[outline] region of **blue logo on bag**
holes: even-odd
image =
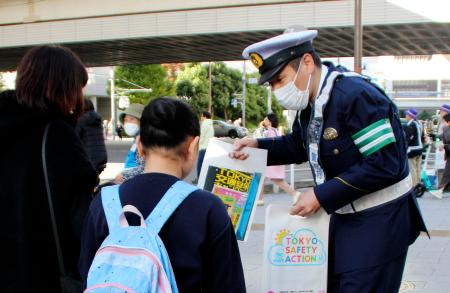
[[[322,241],[320,240],[312,230],[306,229],[300,229],[293,233],[288,230],[284,229],[275,235],[275,244],[269,249],[268,254],[269,263],[275,266],[318,266],[322,265],[326,262],[327,254]]]

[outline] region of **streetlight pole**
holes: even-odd
[[[266,84],[268,93],[267,102],[267,112],[268,114],[272,113],[272,109],[271,106],[272,102],[271,101],[272,91],[271,87],[271,86],[267,84],[269,83]]]
[[[209,62],[209,93],[208,108],[208,112],[212,113],[212,73],[211,62]]]
[[[361,73],[362,69],[362,61],[363,39],[363,32],[361,16],[362,4],[362,0],[355,0],[355,13],[354,36],[354,71],[357,73]]]
[[[244,59],[243,64],[243,69],[242,88],[242,126],[245,127],[246,125],[246,119],[245,115],[246,107],[246,62]]]
[[[115,88],[114,67],[110,72],[110,76],[111,94],[110,92],[111,98],[111,121],[112,139],[115,140],[115,136],[116,122],[116,115],[115,96]]]

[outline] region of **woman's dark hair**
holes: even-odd
[[[271,122],[272,126],[272,127],[277,128],[278,128],[278,124],[279,124],[277,116],[273,113],[271,113],[267,115],[267,119]]]
[[[86,84],[88,80],[88,75],[86,69],[77,55],[69,49],[61,46],[48,45],[34,47],[29,49],[20,62],[17,69],[16,86],[16,91],[17,101],[21,104],[31,108],[36,108],[42,110],[48,110],[48,108],[56,108],[65,115],[73,114],[76,117],[81,114],[83,107],[83,98],[82,89]]]
[[[211,119],[211,117],[212,117],[210,112],[206,111],[203,111],[202,113],[203,117],[208,118],[206,119]]]
[[[189,105],[182,101],[174,98],[162,97],[153,100],[145,107],[141,117],[140,132],[140,138],[142,143],[145,148],[161,147],[166,148],[173,148],[178,146],[184,142],[190,136],[200,136],[200,127],[198,117]]]

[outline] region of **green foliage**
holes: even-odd
[[[127,81],[134,83],[145,88],[151,88],[153,92],[147,93],[130,93],[126,94],[130,99],[131,103],[140,103],[145,105],[154,98],[164,96],[175,96],[175,91],[172,83],[168,78],[167,70],[163,66],[155,64],[148,65],[131,65],[119,66],[115,68],[116,87],[119,88],[129,89],[131,88],[135,89],[140,88],[126,82]],[[118,90],[117,93],[120,94]]]
[[[236,119],[241,116],[240,110],[232,107],[231,102],[235,95],[242,92],[242,75],[239,70],[234,69],[227,67],[224,63],[220,62],[221,63],[214,63],[212,70],[212,99],[213,111],[215,115],[222,117],[226,120],[231,119]]]
[[[432,111],[422,111],[418,114],[417,119],[420,120],[431,120],[433,118],[434,112]]]
[[[242,73],[238,70],[227,67],[225,64],[221,63],[214,63],[212,69],[212,103],[214,116],[227,120],[234,120],[242,116],[242,111],[240,103],[235,109],[231,104],[232,99],[238,97],[240,98],[242,93]],[[179,97],[187,100],[194,108],[199,113],[207,109],[208,103],[209,80],[208,75],[209,67],[197,63],[187,65],[179,74],[176,83],[176,92]],[[267,113],[267,97],[268,93],[266,88],[261,86],[247,84],[246,99],[246,126],[251,128],[258,126],[259,122],[263,120]],[[282,107],[272,98],[272,109],[278,116],[281,122],[286,122],[282,115]]]
[[[6,89],[5,86],[2,74],[0,72],[0,91],[2,91]]]
[[[176,95],[181,98],[186,100],[194,109],[198,113],[200,113],[208,108],[208,73],[206,68],[197,63],[193,63],[186,66],[178,75],[175,85],[176,91]]]

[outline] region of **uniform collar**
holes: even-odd
[[[407,124],[408,126],[412,124],[415,120],[416,119],[412,119],[408,121]]]
[[[321,75],[318,90],[316,96],[314,98],[315,101],[320,95],[322,91],[324,85],[325,79],[328,75],[328,72],[329,70],[327,66],[322,64],[321,67]]]

